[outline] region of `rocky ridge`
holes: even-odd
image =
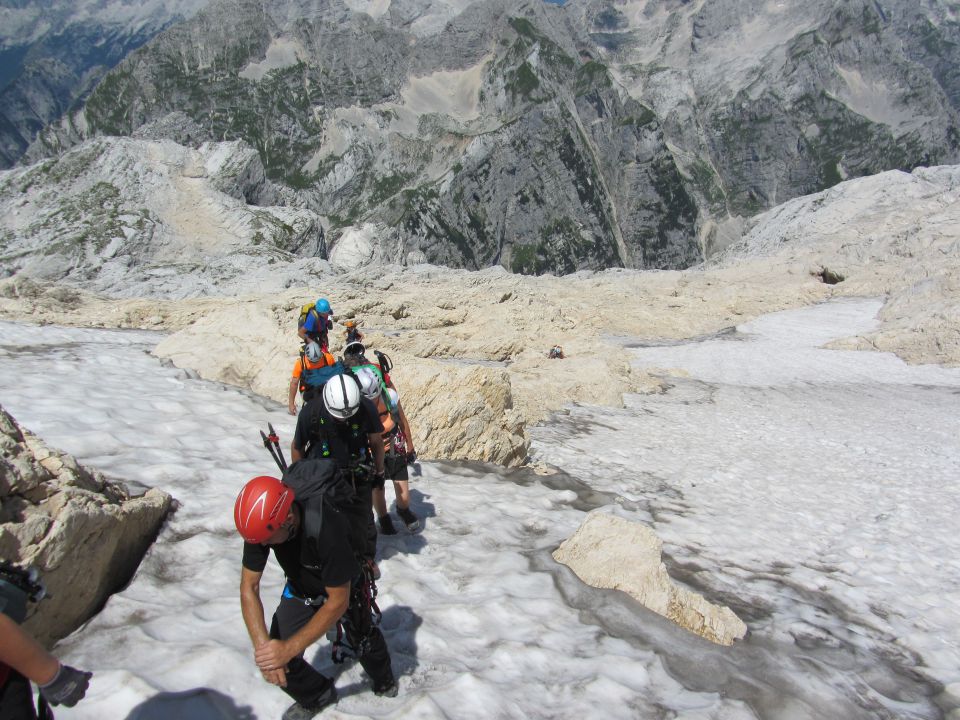
[[[289,260],[296,251],[310,257],[322,253],[324,240],[319,217],[309,210],[249,204],[266,182],[257,153],[242,143],[209,143],[194,149],[173,142],[126,138],[100,138],[84,143],[58,157],[27,167],[0,172],[0,260],[6,273],[21,272],[37,278],[89,283],[89,287],[118,293],[137,276],[136,284],[161,290],[179,274],[207,278],[192,293],[210,289],[217,278],[240,276],[248,265]],[[181,285],[176,292],[192,292]]]
[[[472,272],[421,265],[410,267],[369,267],[354,271],[297,275],[302,265],[248,265],[248,274],[218,288],[232,297],[170,300],[144,298],[116,299],[14,277],[0,283],[0,315],[7,318],[110,327],[147,327],[172,331],[155,352],[208,378],[241,385],[285,403],[289,374],[298,350],[294,331],[299,306],[321,294],[331,299],[337,319],[359,318],[369,346],[388,352],[396,364],[394,376],[412,422],[418,450],[427,458],[471,459],[514,464],[524,463],[527,443],[524,427],[543,421],[569,403],[620,405],[623,392],[655,392],[668,382],[669,369],[633,368],[623,347],[646,339],[687,338],[725,330],[762,314],[844,296],[885,296],[878,331],[833,345],[894,352],[910,362],[960,365],[960,284],[960,208],[957,166],[891,172],[846,182],[822,193],[796,199],[761,216],[742,242],[713,263],[686,271],[606,271],[561,277],[512,275],[500,269]],[[562,345],[568,359],[552,361],[545,356],[554,343]],[[340,326],[334,331],[333,349],[341,348]],[[194,288],[196,279],[181,276],[178,281]],[[134,275],[124,293],[135,295]]]

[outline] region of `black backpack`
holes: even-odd
[[[351,481],[351,475],[342,471],[331,458],[306,458],[293,463],[284,471],[282,482],[293,489],[295,498],[303,510],[304,553],[309,553],[313,556],[302,558],[312,566],[319,555],[318,539],[320,535],[325,507],[343,515],[349,527],[349,541],[356,557],[361,558],[365,547],[370,509],[355,489]]]

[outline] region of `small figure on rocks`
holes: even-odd
[[[326,298],[319,298],[314,305],[307,304],[301,307],[300,316],[298,320],[298,334],[304,343],[312,341],[317,343],[323,351],[328,351],[328,332],[333,326],[331,305]]]

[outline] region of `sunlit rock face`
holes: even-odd
[[[553,553],[554,559],[568,566],[586,583],[595,587],[616,589],[628,593],[648,608],[706,639],[721,645],[731,645],[746,635],[747,627],[729,608],[712,604],[701,596],[674,585],[661,559],[662,542],[653,531],[642,524],[602,513],[593,513],[586,518],[580,528]]]
[[[885,3],[765,3],[734,0],[658,5],[632,0],[591,0],[560,5],[538,1],[309,2],[213,2],[127,57],[93,89],[83,104],[43,131],[25,156],[31,162],[93,136],[143,133],[195,146],[208,141],[243,140],[258,153],[265,175],[257,203],[310,209],[322,216],[330,250],[342,240],[350,249],[344,262],[420,262],[475,269],[497,265],[530,275],[615,267],[677,269],[689,267],[728,244],[747,217],[794,197],[880,171],[960,161],[960,79],[960,26],[949,3],[901,0]],[[306,244],[291,250],[301,256],[313,252]]]
[[[32,608],[25,624],[37,638],[48,645],[70,633],[99,610],[110,594],[124,586],[134,573],[171,507],[171,496],[155,488],[140,497],[131,498],[124,487],[78,465],[71,456],[57,452],[32,435],[21,430],[13,418],[0,408],[0,501],[0,557],[22,566],[36,566],[51,596]]]

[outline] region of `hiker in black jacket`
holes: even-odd
[[[244,540],[240,595],[243,618],[254,647],[254,658],[265,680],[280,687],[296,701],[283,715],[283,720],[307,720],[338,699],[333,680],[313,668],[303,658],[304,651],[341,620],[348,644],[368,675],[372,678],[374,694],[393,697],[398,693],[386,644],[381,631],[373,624],[366,580],[351,544],[351,528],[348,514],[337,509],[332,502],[309,503],[295,499],[294,490],[277,478],[262,476],[247,482],[235,503],[235,523]],[[268,632],[259,582],[272,549],[288,580]],[[284,477],[289,476],[317,461],[309,460],[291,465]]]
[[[292,461],[306,457],[315,458],[327,457],[335,461],[340,468],[351,474],[356,490],[368,505],[369,515],[366,543],[361,555],[373,567],[375,578],[380,576],[375,560],[377,533],[373,515],[372,492],[374,488],[383,488],[385,481],[385,455],[382,437],[383,427],[376,407],[368,400],[362,397],[358,382],[352,374],[337,375],[326,383],[321,394],[305,404],[299,414],[291,448]]]

